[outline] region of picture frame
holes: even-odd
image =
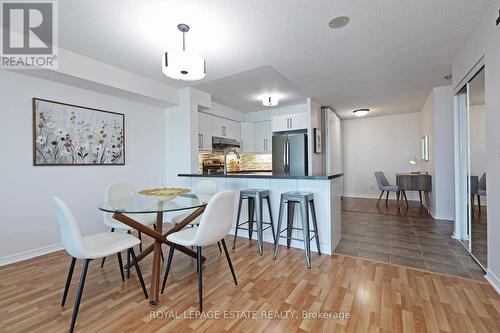
[[[96,166],[125,165],[125,114],[44,99],[33,97],[32,102],[33,152],[33,166]]]
[[[322,133],[321,129],[317,128],[314,128],[313,133],[314,131],[314,153],[319,154],[320,154],[323,152]]]

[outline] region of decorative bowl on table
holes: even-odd
[[[174,199],[179,195],[185,194],[191,192],[191,190],[186,188],[154,188],[152,189],[145,189],[138,192],[140,195],[157,197],[158,201],[169,201]]]

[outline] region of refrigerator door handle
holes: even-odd
[[[290,150],[289,143],[288,140],[285,144],[285,173],[288,174],[290,173]]]

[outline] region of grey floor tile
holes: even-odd
[[[391,254],[390,257],[390,263],[400,265],[412,267],[422,269],[427,269],[426,263],[425,262],[423,258],[416,258],[403,256],[399,255],[395,255]]]
[[[383,253],[371,250],[361,249],[360,250],[357,256],[367,259],[375,260],[383,262],[389,263],[389,254],[387,253]]]

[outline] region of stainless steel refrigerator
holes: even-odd
[[[308,167],[307,162],[308,158],[307,145],[307,134],[302,132],[292,132],[288,133],[277,133],[272,136],[272,166],[273,174],[278,175],[304,176],[308,174]]]

